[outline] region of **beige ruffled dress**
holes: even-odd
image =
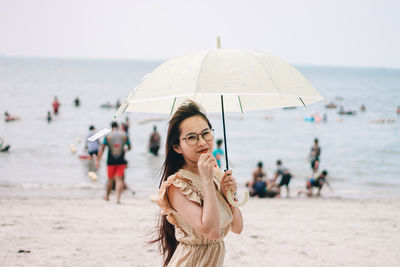
[[[178,188],[188,199],[202,205],[203,203],[203,189],[200,176],[186,170],[180,169],[178,172],[170,176],[167,180],[163,182],[159,191],[159,198],[158,203],[161,208],[161,213],[167,216],[167,220],[175,226],[175,236],[179,243],[168,265],[169,266],[222,266],[225,252],[225,247],[223,239],[231,229],[231,225],[233,218],[232,212],[224,197],[220,191],[220,181],[223,174],[219,171],[215,171],[214,182],[218,189],[217,195],[218,205],[220,215],[221,229],[221,239],[217,240],[210,240],[199,233],[188,224],[179,213],[172,208],[168,200],[167,193],[167,189],[171,184]]]

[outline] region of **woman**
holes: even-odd
[[[223,266],[225,248],[223,239],[229,231],[240,234],[243,228],[242,214],[237,207],[230,206],[226,200],[228,189],[236,192],[237,184],[230,170],[222,174],[217,166],[216,160],[212,155],[214,144],[214,138],[211,124],[198,105],[191,101],[182,105],[175,113],[169,122],[166,146],[166,154],[160,186],[158,203],[161,208],[158,237],[149,243],[158,242],[160,250],[164,257],[164,266]]]

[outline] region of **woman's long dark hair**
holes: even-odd
[[[166,181],[169,176],[174,174],[181,168],[182,168],[185,162],[183,156],[174,151],[174,147],[178,146],[180,142],[180,126],[183,120],[195,116],[200,116],[208,123],[210,130],[212,127],[210,122],[204,113],[196,103],[192,101],[187,101],[179,107],[170,120],[168,130],[166,142],[166,155],[162,170],[162,176],[160,182],[160,188],[163,181]],[[175,239],[175,226],[168,222],[166,215],[160,215],[158,222],[156,239],[149,242],[149,244],[157,243],[160,251],[164,258],[164,266],[167,266],[173,255],[179,242]]]

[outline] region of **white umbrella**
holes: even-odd
[[[281,59],[271,55],[234,49],[214,49],[181,56],[167,61],[158,67],[150,74],[146,76],[122,106],[120,110],[134,112],[172,113],[187,99],[195,100],[209,112],[221,112],[220,95],[224,96],[225,111],[245,111],[286,107],[310,104],[324,99],[304,76],[293,67]]]
[[[217,49],[208,50],[185,55],[171,59],[162,64],[151,73],[145,76],[142,81],[128,97],[119,109],[114,117],[116,119],[126,111],[130,112],[161,113],[172,114],[182,103],[188,99],[196,101],[208,112],[222,112],[226,163],[228,170],[228,157],[226,141],[224,111],[232,112],[237,111],[243,112],[252,110],[256,110],[307,105],[324,99],[301,73],[292,66],[280,58],[267,54],[234,49],[220,49],[219,37],[217,39]],[[239,206],[243,205],[248,197],[248,191],[244,201],[237,203],[233,202],[232,194],[228,194],[228,199],[232,205]]]

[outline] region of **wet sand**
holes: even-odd
[[[135,195],[124,193],[121,205],[115,204],[115,194],[111,196],[111,202],[102,201],[102,191],[92,189],[88,190],[76,189],[71,197],[70,190],[31,189],[15,188],[0,188],[0,261],[2,266],[161,266],[161,259],[155,246],[145,246],[146,241],[151,238],[146,234],[153,230],[158,212],[158,206],[150,201],[147,193],[139,193]],[[248,204],[242,208],[245,222],[244,230],[241,235],[230,233],[225,240],[226,244],[225,266],[400,266],[400,256],[398,250],[400,243],[400,199],[364,199],[360,200],[291,198],[287,199],[250,199]]]

